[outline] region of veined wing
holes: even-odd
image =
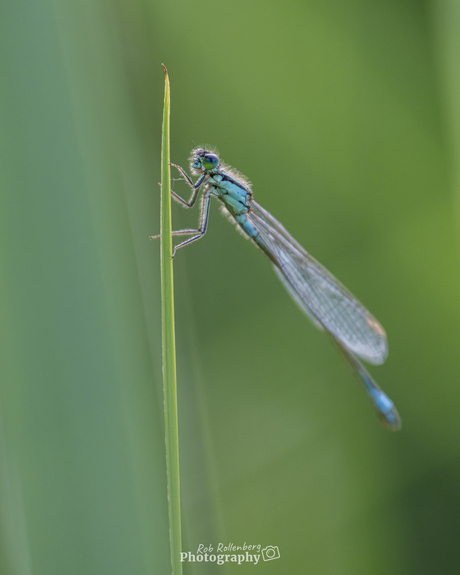
[[[262,241],[274,257],[275,269],[293,298],[318,327],[327,331],[341,342],[346,349],[372,364],[380,364],[384,362],[388,353],[386,335],[382,326],[350,292],[300,245],[272,215],[251,199],[251,208],[247,216],[258,230]]]

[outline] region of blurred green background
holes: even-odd
[[[185,168],[193,144],[217,146],[222,158],[252,180],[255,198],[367,305],[388,331],[390,359],[371,373],[395,402],[403,418],[403,430],[395,435],[381,428],[363,391],[335,350],[292,304],[265,257],[229,225],[213,204],[207,237],[177,254],[175,263],[179,411],[184,550],[194,552],[199,544],[278,545],[281,558],[256,565],[183,564],[185,575],[217,573],[313,573],[317,575],[459,573],[460,505],[460,383],[459,175],[460,139],[460,7],[453,0],[247,1],[200,3],[177,0],[90,1],[2,0],[0,6],[0,327],[0,571],[1,575],[145,574],[169,572],[159,309],[159,243],[147,239],[159,231],[160,141],[164,83],[161,61],[169,68],[172,100],[172,160]],[[199,213],[174,206],[173,228],[195,226]],[[178,180],[173,188],[184,196],[190,192]]]

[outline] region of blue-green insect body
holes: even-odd
[[[177,249],[202,237],[206,234],[211,196],[218,198],[241,229],[270,259],[278,275],[292,297],[318,328],[325,331],[330,337],[364,385],[383,424],[394,431],[401,427],[401,419],[392,401],[378,386],[356,356],[374,364],[379,364],[385,361],[388,351],[385,332],[380,324],[348,290],[309,254],[304,249],[273,216],[254,201],[250,185],[241,175],[220,163],[216,153],[197,147],[192,153],[190,160],[191,172],[199,178],[195,184],[184,170],[175,164],[171,164],[179,170],[193,190],[191,198],[188,202],[172,191],[172,196],[186,207],[192,207],[196,201],[200,187],[204,187],[201,203],[201,217],[199,229],[174,231],[172,235],[190,235],[194,236],[175,247],[173,257]]]
[[[258,234],[257,230],[253,224],[249,221],[246,215],[249,210],[249,203],[252,196],[252,193],[248,185],[243,183],[228,173],[224,169],[220,173],[210,175],[206,183],[210,188],[211,194],[221,200],[227,210],[248,236],[253,239],[257,238]]]
[[[233,215],[243,214],[248,212],[248,201],[251,195],[250,190],[244,187],[239,183],[236,182],[228,175],[224,173],[209,178],[207,183],[210,187],[213,194],[225,204]]]

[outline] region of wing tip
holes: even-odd
[[[348,350],[355,354],[363,360],[373,365],[379,365],[383,364],[386,360],[389,352],[386,340],[382,340],[381,345],[370,353],[369,346],[356,345],[356,346],[344,344]]]

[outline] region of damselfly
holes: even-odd
[[[372,364],[380,364],[385,361],[388,351],[385,331],[379,323],[353,295],[303,248],[270,213],[265,210],[253,199],[250,185],[241,175],[219,161],[218,156],[212,151],[196,147],[192,152],[190,159],[191,174],[200,177],[195,184],[181,166],[172,164],[182,175],[193,190],[188,202],[171,190],[172,197],[187,208],[192,208],[202,187],[200,228],[172,231],[172,235],[189,235],[193,236],[174,247],[173,257],[178,249],[203,237],[207,229],[211,196],[219,199],[226,210],[249,238],[269,257],[278,275],[295,301],[319,329],[327,333],[363,384],[383,424],[394,431],[401,427],[401,420],[393,403],[374,381],[357,356]]]

